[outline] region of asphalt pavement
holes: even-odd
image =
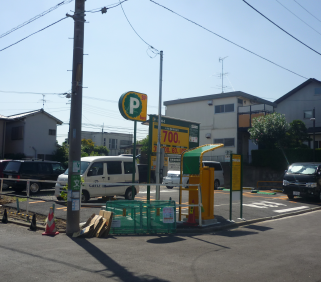
[[[181,234],[166,236],[118,236],[106,238],[93,238],[87,239],[71,238],[63,234],[59,234],[55,237],[42,236],[40,231],[34,232],[20,226],[0,223],[0,265],[1,281],[29,282],[44,281],[58,282],[63,281],[118,281],[163,282],[167,281],[184,282],[214,281],[245,282],[252,281],[271,282],[321,281],[321,270],[320,266],[321,254],[320,234],[321,230],[321,210],[294,216],[252,224],[234,229],[197,235]]]

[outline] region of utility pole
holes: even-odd
[[[220,57],[219,60],[219,62],[222,62],[222,71],[221,75],[222,81],[222,93],[224,93],[224,89],[223,82],[224,75],[226,75],[227,73],[224,74],[223,71],[223,63],[224,59],[225,59],[229,56],[227,56],[223,58]]]
[[[317,160],[315,158],[315,108],[313,108],[313,161]]]
[[[71,235],[75,232],[79,231],[80,213],[81,182],[80,171],[81,145],[81,131],[82,109],[83,64],[84,29],[85,18],[85,0],[75,0],[75,11],[73,16],[67,14],[65,15],[74,19],[74,35],[73,58],[72,81],[71,106],[70,115],[70,132],[69,136],[70,140],[68,170],[68,182],[67,215],[67,221],[66,234]]]
[[[158,136],[157,143],[156,162],[156,172],[155,170],[156,178],[156,183],[159,184],[160,182],[160,159],[161,135],[161,113],[162,93],[162,78],[163,58],[163,51],[160,51],[160,72],[159,91],[159,95],[158,114]],[[160,185],[156,185],[156,200],[160,200]],[[149,138],[153,138],[150,135]]]

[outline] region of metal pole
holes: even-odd
[[[160,184],[159,186],[160,180],[160,152],[161,132],[161,113],[162,93],[162,75],[163,55],[163,51],[160,51],[160,72],[159,91],[159,96],[158,115],[158,138],[157,143],[156,162],[156,172],[155,170],[156,176],[156,200],[160,200]]]
[[[26,212],[27,216],[28,215],[29,203],[30,189],[30,180],[27,180],[27,197]]]
[[[313,161],[315,161],[315,108],[313,108]]]
[[[80,213],[80,196],[81,192],[80,187],[80,173],[75,169],[74,173],[73,166],[74,162],[80,162],[81,154],[81,130],[82,108],[83,58],[84,35],[85,11],[85,0],[75,0],[75,11],[73,16],[69,16],[74,19],[74,35],[73,58],[72,81],[71,106],[70,115],[70,132],[69,136],[70,138],[69,161],[68,166],[69,170],[68,177],[68,188],[67,211],[67,219],[66,234],[71,235],[75,232],[79,231]]]
[[[198,184],[198,196],[199,208],[198,213],[199,211],[199,226],[202,226],[202,201],[201,186],[202,185]]]
[[[132,179],[132,183],[135,183],[135,175],[136,171],[135,169],[136,165],[135,167],[136,155],[136,132],[137,126],[137,122],[135,119],[134,124],[134,136],[133,153],[133,166]],[[135,196],[135,187],[133,184],[132,189],[132,200],[134,200]]]
[[[1,179],[1,183],[0,192],[0,198],[1,198],[3,186],[3,179]]]

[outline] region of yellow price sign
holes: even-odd
[[[232,190],[235,191],[240,191],[241,189],[241,155],[232,155]]]
[[[161,127],[161,145],[164,149],[166,154],[181,154],[189,148],[189,128],[175,125],[169,125],[163,124]],[[152,142],[153,146],[152,148],[152,152],[157,152],[157,143],[158,131],[157,129],[158,125],[155,121],[153,124],[153,129]]]

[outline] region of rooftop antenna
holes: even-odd
[[[44,97],[40,100],[42,100],[43,106],[43,111],[44,109],[44,103],[47,101],[43,98],[45,98],[45,94],[40,94]]]
[[[224,73],[223,70],[223,63],[224,59],[225,59],[229,56],[227,56],[223,58],[220,57],[219,60],[219,62],[222,62],[222,71],[221,75],[222,81],[222,93],[224,93],[224,87],[223,84],[224,86],[223,82],[224,76],[228,74],[229,73]]]

